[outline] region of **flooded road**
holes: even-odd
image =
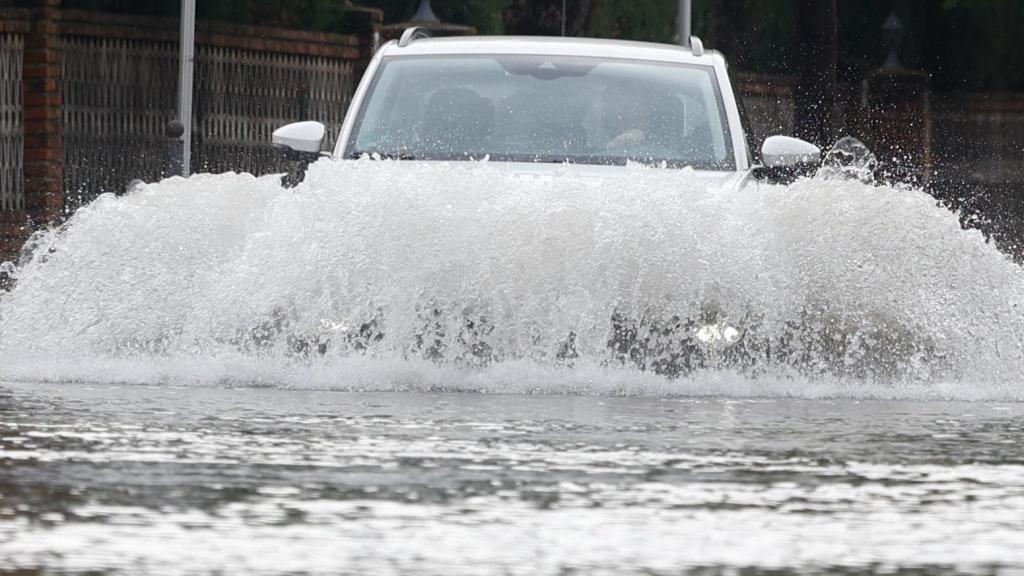
[[[403,392],[368,393],[257,388],[149,387],[140,385],[3,383],[0,396],[0,573],[93,574],[532,574],[1024,573],[1024,404],[842,400],[680,398]]]

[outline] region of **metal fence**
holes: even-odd
[[[168,173],[172,143],[165,135],[166,124],[175,117],[178,57],[175,42],[87,37],[63,37],[64,59],[63,81],[65,146],[64,176],[69,210],[105,192],[122,192],[132,179],[155,180]],[[192,170],[200,172],[244,171],[259,174],[286,170],[286,166],[269,145],[272,130],[286,123],[315,118],[335,129],[328,131],[332,138],[342,120],[355,86],[353,62],[329,57],[292,55],[230,47],[199,45],[196,54],[196,70]]]
[[[6,211],[21,210],[23,206],[23,162],[22,83],[23,39],[20,34],[0,33],[0,210]]]
[[[122,192],[131,179],[156,180],[168,167],[169,142],[164,135],[167,122],[174,116],[178,46],[169,42],[150,42],[119,39],[66,37],[62,39],[63,61],[62,77],[64,134],[64,181],[68,207],[72,209],[104,192]]]
[[[195,132],[193,170],[210,172],[245,171],[257,174],[285,170],[279,156],[268,146],[273,130],[289,122],[300,120],[317,120],[333,128],[327,132],[330,146],[344,116],[355,87],[353,62],[333,58],[259,52],[227,47],[199,46],[196,57]]]

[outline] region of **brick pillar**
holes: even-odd
[[[23,89],[25,208],[33,228],[41,228],[57,220],[63,211],[64,203],[63,178],[63,134],[61,76],[61,51],[59,34],[60,0],[33,0],[30,28],[25,37],[23,67]]]

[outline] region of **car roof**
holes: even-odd
[[[503,36],[461,36],[461,37],[417,38],[402,48],[396,42],[390,42],[382,48],[385,56],[492,54],[527,54],[602,57],[694,64],[712,65],[718,53],[708,50],[701,56],[694,56],[689,47],[657,43],[591,38],[582,38]]]

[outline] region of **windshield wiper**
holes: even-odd
[[[411,160],[415,160],[417,159],[415,155],[410,153],[396,153],[373,151],[375,152],[363,151],[357,151],[350,153],[350,158],[355,159],[359,159],[365,155],[375,159]]]

